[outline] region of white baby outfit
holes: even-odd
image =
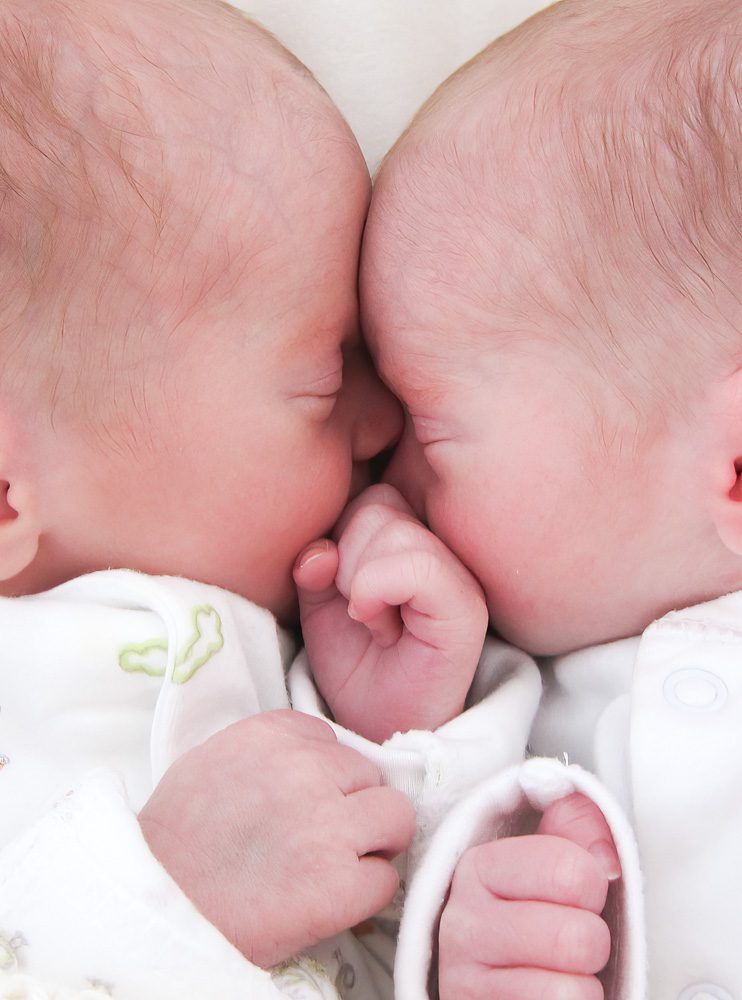
[[[613,955],[604,983],[606,1000],[740,1000],[742,994],[742,866],[739,861],[742,838],[742,753],[742,592],[673,613],[649,626],[643,635],[558,657],[544,665],[544,694],[530,738],[531,753],[542,755],[491,778],[453,809],[434,837],[409,889],[397,952],[397,1000],[426,999],[435,922],[458,859],[468,847],[498,836],[532,831],[537,806],[577,788],[595,800],[606,815],[619,848],[624,877],[611,888],[606,916],[612,931]],[[558,758],[574,763],[561,767]]]
[[[0,698],[0,979],[0,997],[116,997],[122,1000],[309,997],[330,1000],[422,1000],[435,994],[429,985],[436,924],[457,861],[469,846],[499,836],[533,831],[543,806],[577,788],[593,798],[608,818],[621,857],[623,877],[611,890],[607,914],[615,947],[605,982],[606,1000],[737,1000],[742,996],[741,934],[742,869],[735,863],[742,830],[737,788],[742,786],[742,758],[735,753],[742,719],[742,593],[668,615],[639,637],[560,657],[544,667],[545,690],[531,733],[532,758],[523,762],[526,737],[539,702],[542,681],[532,660],[510,647],[488,640],[465,712],[434,733],[398,734],[381,747],[335,726],[339,738],[375,761],[389,784],[405,791],[416,805],[419,831],[401,869],[406,896],[397,949],[394,990],[390,979],[403,893],[373,931],[341,936],[270,974],[249,964],[195,909],[149,853],[134,816],[170,763],[192,746],[239,718],[288,705],[283,669],[291,647],[270,614],[231,594],[188,581],[117,571],[90,575],[38,596],[0,601],[0,633],[4,638]],[[324,711],[302,653],[288,672],[293,707],[320,716]],[[34,990],[26,974],[60,984],[59,992]]]
[[[0,696],[0,749],[4,763],[0,776],[0,905],[1,965],[8,973],[17,969],[78,990],[91,985],[116,997],[245,997],[281,997],[268,974],[251,966],[191,905],[149,853],[134,815],[171,762],[212,733],[249,714],[289,705],[283,681],[283,660],[289,651],[270,614],[222,591],[181,580],[161,580],[123,571],[91,575],[34,597],[0,600],[0,632],[3,644]],[[0,996],[13,996],[20,980],[0,985]]]
[[[371,934],[344,934],[270,974],[250,964],[198,912],[150,854],[135,816],[171,762],[213,733],[256,712],[288,707],[284,670],[291,646],[269,613],[230,593],[182,579],[149,577],[129,571],[109,571],[77,579],[39,596],[0,600],[0,633],[3,643],[0,695],[0,998],[114,997],[118,1000],[305,999],[392,1000],[391,975],[400,899]],[[501,643],[487,642],[468,711],[434,733],[398,734],[381,748],[337,727],[340,738],[375,759],[389,783],[409,793],[418,808],[419,832],[404,865],[403,878],[416,867],[441,817],[480,780],[521,760],[542,687],[534,661]],[[294,706],[321,715],[322,705],[301,655],[290,672]],[[59,984],[43,991],[39,982]]]
[[[621,804],[636,832],[644,880],[648,965],[648,997],[652,1000],[741,1000],[742,989],[742,739],[742,591],[682,611],[672,612],[650,626],[640,638],[624,640],[555,659],[544,672],[545,694],[531,740],[535,753],[564,753],[594,771]]]

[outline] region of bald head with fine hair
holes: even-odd
[[[494,43],[439,88],[388,156],[378,178],[366,235],[363,287],[370,324],[385,329],[393,301],[396,329],[424,325],[430,341],[428,354],[445,356],[447,339],[459,355],[469,345],[475,354],[551,341],[580,357],[602,387],[608,386],[637,412],[681,406],[701,373],[740,362],[742,338],[739,326],[742,116],[742,10],[736,0],[607,0],[562,0]],[[423,320],[406,318],[409,303],[422,304]],[[448,378],[451,367],[443,360],[440,375]]]
[[[363,199],[368,181],[356,143],[334,105],[305,68],[270,35],[227,4],[212,0],[6,0],[0,11],[0,55],[4,73],[0,89],[0,363],[3,391],[58,421],[78,423],[105,437],[120,416],[126,422],[144,414],[170,352],[182,351],[187,327],[230,310],[244,310],[247,336],[252,312],[265,294],[265,272],[279,265],[282,241],[295,213],[320,213],[342,185]],[[248,294],[233,295],[237,282]]]
[[[371,455],[387,445],[398,423],[397,407],[378,381],[360,345],[357,282],[360,245],[371,183],[361,151],[343,118],[311,74],[267,32],[219,0],[5,0],[0,6],[0,554],[0,593],[6,596],[40,592],[79,575],[113,567],[188,577],[230,589],[290,621],[296,604],[291,567],[302,548],[331,530]]]

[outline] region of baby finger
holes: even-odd
[[[390,859],[409,847],[415,832],[416,821],[414,808],[404,793],[385,787],[376,787],[357,792],[346,799],[349,812],[349,825],[355,832],[355,848],[359,857],[370,854],[380,854]]]
[[[591,1000],[603,1000],[604,992],[601,983],[593,976],[578,976],[534,968],[493,969],[473,963],[464,967],[453,968],[448,972],[442,966],[439,977],[439,1000],[491,1000],[495,998],[516,998],[520,1000]]]
[[[402,634],[403,628],[402,620],[397,606],[390,606],[383,601],[378,599],[371,602],[363,602],[355,603],[351,597],[348,607],[348,615],[354,620],[363,624],[368,630],[372,639],[380,648],[385,649],[392,647],[398,642]]]
[[[441,948],[455,954],[468,952],[474,960],[493,967],[508,968],[517,966],[534,967],[581,975],[593,975],[604,967],[610,955],[610,934],[604,921],[595,914],[572,907],[539,902],[504,900],[491,896],[485,905],[480,900],[475,912],[447,907],[441,918],[440,934]]]

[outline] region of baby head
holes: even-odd
[[[486,592],[493,623],[506,638],[535,653],[555,653],[636,633],[666,611],[742,587],[742,324],[739,297],[741,14],[737,0],[563,1],[492,45],[438,89],[391,153],[378,176],[366,231],[361,272],[362,321],[382,376],[406,407],[408,424],[387,475],[479,578]]]
[[[346,124],[311,75],[272,38],[228,5],[212,0],[10,0],[0,10],[0,45],[3,67],[0,122],[0,594],[34,593],[85,571],[119,566],[190,576],[236,591],[282,614],[292,603],[291,566],[302,546],[329,529],[352,492],[363,485],[367,460],[395,438],[401,421],[396,402],[377,379],[358,339],[357,256],[370,187],[362,156]]]

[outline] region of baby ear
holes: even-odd
[[[38,550],[40,535],[40,526],[36,514],[32,494],[29,489],[12,480],[0,480],[0,580],[7,580],[13,578],[29,566],[35,558]]]
[[[712,508],[713,519],[720,539],[727,549],[736,555],[742,556],[742,369],[739,369],[717,386],[712,404],[711,421],[712,438],[710,443],[714,470]]]

